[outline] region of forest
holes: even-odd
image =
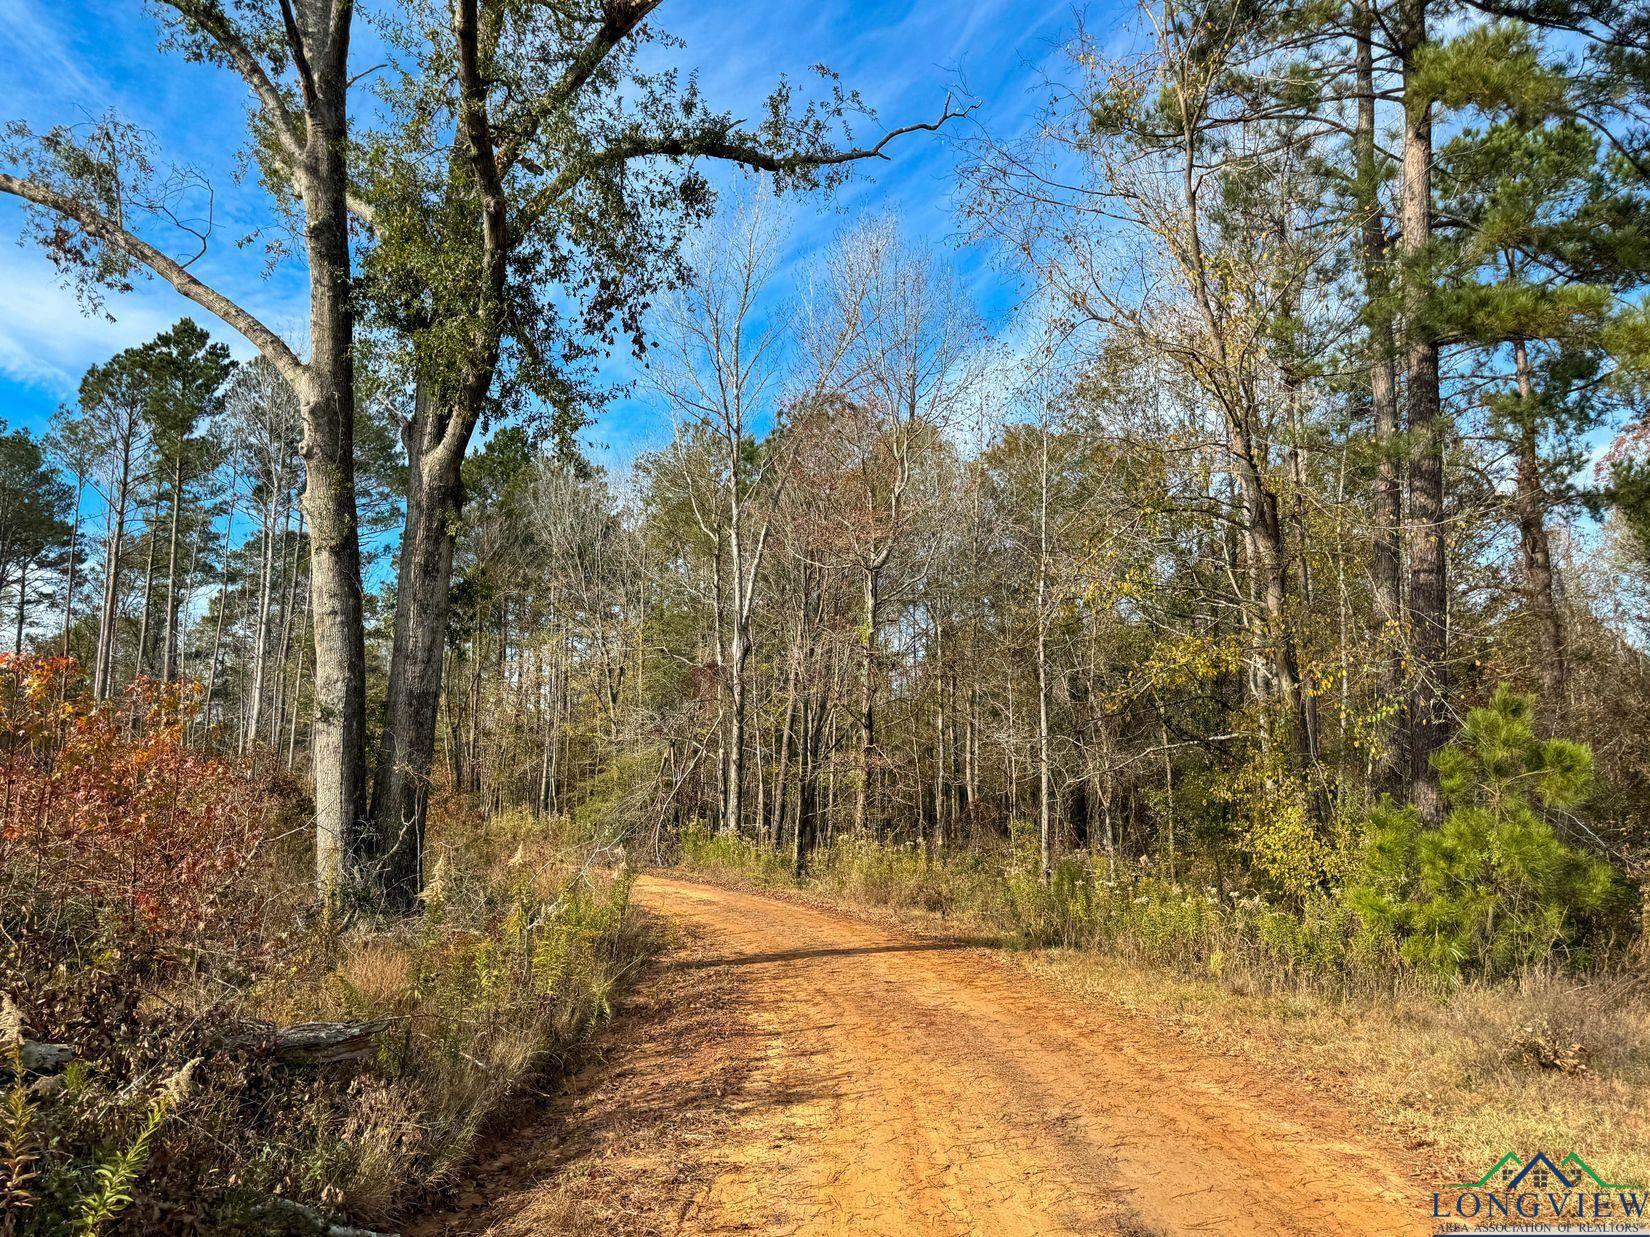
[[[1628,1096],[1650,1076],[1650,33],[1650,11],[1632,0],[1147,0],[1138,9],[1058,15],[1059,36],[1013,85],[1033,103],[1011,124],[955,72],[918,114],[885,116],[800,44],[791,78],[771,70],[760,106],[715,98],[698,71],[728,49],[675,35],[660,0],[169,0],[151,5],[152,56],[233,80],[245,95],[238,172],[263,214],[215,219],[211,178],[119,109],[8,123],[0,145],[1,228],[50,262],[64,302],[112,323],[139,289],[169,288],[171,325],[92,364],[53,414],[0,426],[0,756],[0,1233],[363,1231],[436,1214],[519,1097],[574,1057],[673,945],[652,873],[965,929],[1040,957],[1095,956],[1153,995],[1204,990],[1369,1018],[1401,1005],[1431,1046],[1466,1043],[1486,1017],[1511,1038],[1426,1100],[1465,1106],[1505,1070],[1522,1154],[1576,1152],[1650,1170]],[[943,234],[862,196],[932,151],[945,154]],[[1492,1112],[1410,1143],[1457,1176],[1502,1152]],[[301,289],[302,317],[278,321],[214,257],[237,249]],[[647,422],[636,450],[600,447],[615,416]],[[1566,1086],[1599,1088],[1587,1118],[1548,1111]],[[1260,1013],[1215,1007],[1258,1043]]]

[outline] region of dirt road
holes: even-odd
[[[772,898],[649,876],[636,885],[639,903],[683,928],[685,943],[662,963],[661,1009],[604,1065],[586,1073],[544,1144],[568,1135],[584,1143],[498,1192],[467,1231],[509,1235],[557,1231],[846,1234],[1390,1234],[1426,1232],[1422,1188],[1401,1178],[1379,1148],[1362,1142],[1329,1097],[1306,1095],[1237,1061],[1204,1054],[1127,1012],[1067,998],[987,950],[903,933],[860,919]]]

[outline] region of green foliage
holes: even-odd
[[[1540,962],[1557,948],[1582,949],[1587,926],[1610,909],[1617,887],[1610,866],[1561,842],[1540,810],[1571,807],[1585,798],[1591,778],[1591,752],[1581,744],[1535,736],[1533,699],[1501,686],[1488,706],[1471,710],[1458,738],[1434,758],[1449,811],[1439,829],[1425,828],[1412,807],[1383,806],[1372,815],[1362,873],[1348,900],[1367,922],[1392,938],[1404,963],[1434,972],[1507,975]]]
[[[1413,108],[1429,102],[1453,109],[1471,106],[1487,112],[1504,112],[1523,120],[1545,116],[1563,104],[1566,86],[1562,77],[1543,65],[1529,28],[1519,23],[1502,22],[1471,27],[1452,40],[1424,45],[1416,54],[1416,65],[1406,86],[1406,103]]]
[[[185,1094],[195,1063],[190,1062],[167,1082],[151,1103],[135,1138],[127,1145],[107,1155],[96,1165],[90,1190],[80,1199],[74,1210],[74,1231],[84,1237],[90,1237],[106,1224],[116,1219],[133,1201],[132,1189],[148,1164],[155,1139],[163,1124]]]
[[[1238,823],[1240,844],[1264,888],[1298,902],[1330,883],[1339,873],[1344,862],[1343,849],[1315,819],[1305,779],[1290,769],[1276,750],[1261,754],[1217,785],[1216,795],[1227,802]]]

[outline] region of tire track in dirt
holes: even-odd
[[[473,1226],[429,1232],[545,1233],[982,1234],[1341,1234],[1350,1237],[1429,1232],[1416,1188],[1326,1100],[1258,1075],[1251,1066],[1202,1053],[1134,1014],[1066,997],[1031,975],[963,942],[912,936],[871,922],[759,895],[646,875],[635,886],[638,903],[686,929],[686,937],[643,990],[698,1005],[699,1019],[645,1022],[640,1046],[618,1039],[615,1058],[550,1110],[570,1145],[500,1190]],[[655,1114],[652,1120],[626,1119],[631,1104]],[[610,1197],[615,1189],[631,1201],[615,1213]]]

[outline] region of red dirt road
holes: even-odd
[[[721,955],[693,965],[735,967],[760,998],[754,1012],[767,1041],[762,1084],[776,1098],[765,1128],[751,1131],[742,1165],[718,1178],[697,1214],[707,1232],[752,1225],[770,1232],[1051,1234],[1055,1233],[1390,1234],[1426,1231],[1414,1192],[1346,1128],[1345,1117],[1267,1084],[1226,1059],[1192,1057],[1180,1041],[1159,1039],[1142,1020],[1062,997],[983,951],[902,936],[878,925],[764,897],[650,877],[637,884],[641,904],[699,928]]]
[[[985,949],[909,935],[869,921],[768,897],[647,875],[636,883],[638,903],[677,925],[681,940],[637,996],[649,1015],[627,1031],[621,1020],[610,1058],[576,1078],[570,1095],[547,1113],[543,1163],[516,1143],[504,1159],[526,1162],[531,1180],[475,1185],[489,1203],[460,1229],[446,1225],[417,1232],[485,1232],[500,1237],[557,1232],[931,1235],[1154,1234],[1426,1234],[1425,1188],[1403,1180],[1382,1149],[1363,1140],[1332,1101],[1258,1074],[1251,1065],[1201,1052],[1134,1014],[1066,996]]]

